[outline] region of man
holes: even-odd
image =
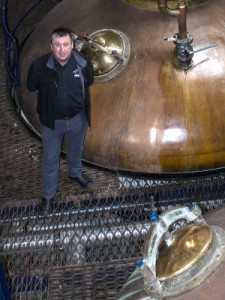
[[[40,207],[41,214],[49,214],[51,211],[51,206],[58,188],[58,176],[61,147],[64,135],[66,137],[67,145],[67,161],[69,177],[80,184],[82,187],[89,188],[92,183],[90,179],[82,173],[82,160],[83,142],[86,130],[90,120],[89,86],[93,83],[93,71],[91,63],[85,56],[80,53],[73,51],[73,35],[69,29],[65,28],[57,28],[52,32],[51,41],[51,52],[46,55],[40,57],[33,61],[28,72],[27,86],[30,91],[37,91],[38,95],[37,111],[40,119],[43,148],[42,171],[42,190],[43,198]]]

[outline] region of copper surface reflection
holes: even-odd
[[[211,230],[209,226],[205,225],[194,225],[181,228],[175,231],[172,235],[172,243],[168,246],[164,243],[162,243],[159,249],[159,254],[156,265],[156,270],[157,275],[161,280],[169,278],[177,275],[182,273],[195,264],[204,254],[209,248],[212,242],[213,235]]]

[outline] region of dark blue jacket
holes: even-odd
[[[54,123],[55,117],[54,113],[55,107],[55,99],[57,92],[58,80],[58,76],[54,68],[54,64],[53,55],[49,53],[45,55],[40,57],[33,61],[30,67],[28,72],[27,83],[27,88],[31,91],[38,91],[37,113],[38,112],[41,124],[42,124],[54,130]],[[90,126],[90,110],[89,87],[93,82],[93,70],[92,65],[88,58],[80,53],[73,51],[72,54],[76,61],[80,75],[82,86],[85,115]]]

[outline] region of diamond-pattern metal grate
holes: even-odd
[[[0,237],[0,257],[5,269],[11,293],[15,299],[63,299],[110,299],[116,299],[116,295],[134,269],[136,260],[141,258],[144,241],[151,224],[148,218],[148,213],[155,208],[159,213],[167,208],[177,205],[187,205],[191,203],[197,203],[205,210],[224,204],[225,194],[223,174],[210,177],[195,179],[189,179],[178,181],[164,180],[148,182],[148,188],[111,189],[72,194],[68,193],[58,194],[53,207],[53,213],[46,217],[39,215],[38,203],[31,205],[20,202],[15,206],[4,204],[1,210]]]

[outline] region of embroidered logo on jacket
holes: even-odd
[[[79,70],[77,69],[76,68],[73,72],[73,76],[76,77],[80,77]]]

